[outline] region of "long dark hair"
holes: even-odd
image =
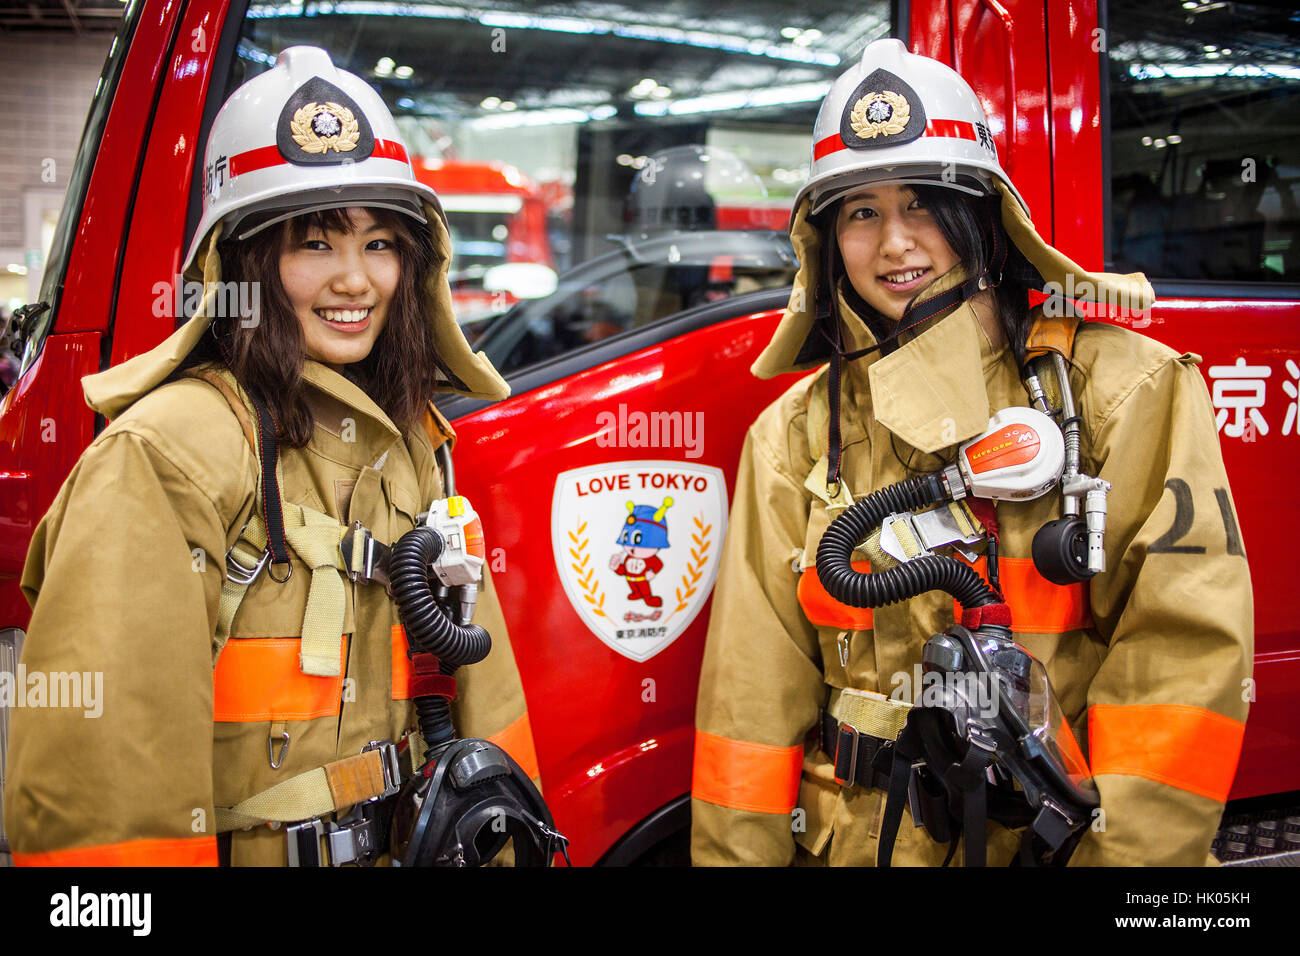
[[[1027,290],[1042,287],[1042,277],[1009,240],[1000,218],[1000,195],[975,196],[938,184],[915,184],[910,187],[928,210],[946,241],[971,276],[978,275],[988,268],[993,255],[995,234],[999,248],[1009,250],[1000,282],[994,291],[997,314],[1018,363],[1023,365],[1030,320]],[[845,283],[845,296],[879,341],[892,333],[894,323],[878,312],[857,294],[850,283]],[[833,237],[840,203],[834,203],[819,225],[823,237]],[[839,251],[836,244],[832,270],[837,278],[845,273]]]
[[[330,209],[299,216],[266,229],[247,240],[222,242],[219,246],[223,267],[223,282],[258,283],[260,313],[251,319],[216,318],[211,334],[186,362],[186,366],[214,360],[227,364],[243,388],[267,404],[277,425],[278,440],[292,447],[304,447],[312,436],[314,421],[305,399],[302,372],[306,356],[304,335],[280,279],[279,262],[282,249],[303,241],[311,230],[352,232],[352,223],[345,209]],[[344,374],[362,388],[404,433],[415,425],[438,384],[438,360],[431,318],[426,313],[423,285],[437,258],[430,234],[406,216],[380,207],[369,210],[379,224],[394,231],[401,272],[385,325],[366,359],[345,367]]]

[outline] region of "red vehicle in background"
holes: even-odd
[[[452,217],[482,217],[487,233],[462,226],[461,240],[499,244],[501,263],[563,264],[553,293],[520,301],[488,324],[478,343],[512,383],[513,397],[494,406],[453,397],[442,408],[458,430],[458,486],[478,507],[525,687],[546,796],[579,864],[684,860],[697,684],[713,581],[743,436],[756,414],[796,380],[756,381],[747,372],[786,304],[793,253],[781,231],[730,230],[722,213],[711,228],[628,240],[622,216],[636,157],[692,142],[741,153],[775,196],[792,196],[806,172],[813,117],[822,94],[870,39],[891,34],[958,69],[984,98],[998,152],[1047,240],[1088,268],[1148,272],[1161,299],[1139,331],[1203,357],[1255,586],[1256,664],[1245,743],[1219,853],[1226,859],[1285,848],[1249,826],[1300,802],[1300,627],[1290,615],[1289,545],[1300,533],[1300,509],[1274,479],[1300,467],[1300,139],[1285,122],[1300,102],[1300,36],[1287,14],[1236,4],[1160,13],[1132,0],[921,0],[813,6],[778,23],[758,10],[719,23],[710,3],[680,3],[681,25],[649,23],[630,6],[612,20],[609,4],[542,4],[465,20],[436,7],[417,17],[409,4],[367,3],[367,13],[217,0],[132,0],[91,111],[41,292],[47,308],[24,314],[22,376],[0,406],[0,667],[12,668],[30,613],[17,584],[31,532],[81,452],[102,426],[83,404],[78,379],[147,350],[174,330],[179,317],[157,306],[197,220],[202,143],[224,96],[295,42],[327,47],[341,67],[371,79],[399,115],[434,116],[517,167],[540,162],[572,171],[572,205],[563,230],[548,223],[540,191],[504,164],[430,163],[421,169]],[[615,525],[631,502],[666,509],[670,537],[656,594],[663,607],[628,603],[612,563]],[[371,70],[380,55],[411,66],[402,80]],[[473,250],[459,249],[468,287],[472,278]]]
[[[458,322],[471,327],[519,302],[521,292],[530,298],[554,289],[553,259],[547,234],[548,205],[540,187],[512,165],[496,162],[478,162],[450,159],[417,159],[413,163],[416,177],[437,191],[448,218],[453,248],[452,271],[449,275]],[[544,272],[503,270],[499,267],[511,263],[533,264],[551,271],[549,283]]]

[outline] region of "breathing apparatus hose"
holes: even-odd
[[[390,578],[393,594],[409,639],[422,649],[438,658],[441,673],[450,676],[457,667],[479,662],[488,655],[491,645],[490,635],[482,626],[456,624],[438,604],[429,581],[429,568],[442,552],[443,541],[435,530],[426,526],[419,526],[404,534],[394,546],[390,563]],[[449,700],[440,696],[416,697],[415,702],[421,733],[430,749],[454,738]]]
[[[414,699],[421,734],[427,746],[423,765],[402,785],[393,810],[392,855],[396,866],[479,866],[493,859],[511,841],[517,865],[548,866],[555,852],[563,851],[567,860],[567,840],[560,834],[540,793],[519,765],[500,746],[478,738],[458,739],[451,721],[450,690],[421,694]],[[419,526],[404,534],[393,547],[388,569],[392,592],[411,644],[438,658],[439,673],[449,678],[457,667],[477,663],[486,657],[491,647],[490,635],[482,626],[457,624],[440,601],[430,580],[430,568],[443,552],[443,539],[433,527]]]
[[[954,597],[965,609],[999,603],[999,598],[972,568],[948,557],[936,556],[919,557],[887,570],[869,574],[856,571],[851,566],[851,553],[892,513],[918,510],[950,500],[938,473],[912,477],[879,490],[856,502],[833,521],[819,543],[816,560],[818,578],[830,596],[841,603],[858,608],[874,608],[903,601],[931,590],[942,590]]]
[[[941,803],[921,806],[922,820],[935,840],[953,842],[961,834],[966,846],[966,865],[985,865],[985,821],[990,818],[1012,827],[1026,826],[1020,860],[1027,863],[1064,863],[1098,802],[1094,791],[1081,790],[1037,737],[1027,717],[1020,717],[1007,685],[1013,677],[997,677],[998,713],[992,723],[960,697],[940,705],[916,704],[894,745],[880,845],[880,863],[888,867],[910,787],[930,793]],[[920,510],[952,500],[939,473],[911,477],[860,499],[836,518],[823,535],[816,554],[817,575],[828,594],[841,603],[860,608],[885,606],[937,589],[952,595],[966,610],[1003,603],[995,591],[972,568],[949,557],[926,554],[884,571],[868,574],[855,571],[850,563],[853,551],[892,514]],[[923,655],[927,673],[975,676],[1008,671],[995,655],[998,647],[1020,649],[1010,641],[1009,616],[1004,623],[989,621],[969,628],[958,626],[927,641]],[[995,765],[1002,769],[1002,782],[990,793],[986,772]],[[1025,752],[1023,741],[1031,741],[1036,749]]]

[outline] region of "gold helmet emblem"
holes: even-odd
[[[906,129],[910,116],[910,109],[903,95],[890,91],[867,93],[857,101],[851,112],[850,125],[854,133],[864,139],[897,134]]]
[[[309,103],[297,110],[290,123],[293,139],[307,154],[323,154],[332,149],[339,152],[346,152],[354,149],[361,138],[359,124],[351,110],[337,103],[327,102],[323,104]]]

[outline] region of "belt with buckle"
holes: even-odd
[[[372,865],[387,850],[389,825],[392,807],[390,798],[399,792],[402,780],[399,747],[388,741],[373,741],[361,751],[379,750],[382,762],[383,792],[353,806],[351,810],[337,821],[314,818],[286,825],[288,866],[315,866]],[[322,854],[322,836],[325,850]]]
[[[833,760],[835,781],[843,787],[859,786],[888,790],[892,761],[893,741],[861,732],[848,723],[836,720],[830,713],[823,710],[820,723],[820,743],[822,751]]]
[[[288,844],[288,865],[301,867],[316,866],[341,866],[349,864],[371,865],[385,850],[381,821],[376,817],[368,817],[360,806],[338,822],[314,819],[287,826],[286,833]],[[325,837],[325,854],[321,852],[321,836]]]

